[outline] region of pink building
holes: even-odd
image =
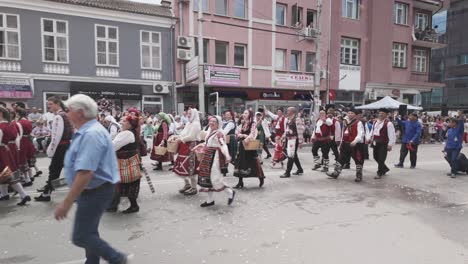
[[[219,92],[220,110],[229,109],[240,111],[247,105],[255,108],[265,104],[274,108],[309,101],[313,91],[317,34],[317,0],[201,0],[203,4],[203,22],[206,103],[210,112],[214,111],[207,94]],[[430,29],[432,13],[442,6],[438,0],[402,0],[398,2],[391,0],[380,1],[364,0],[323,0],[321,17],[322,31],[320,38],[321,91],[322,103],[326,101],[326,90],[328,86],[331,102],[352,103],[360,104],[365,100],[375,100],[388,94],[411,103],[418,103],[418,94],[443,85],[428,82],[429,62],[431,48],[441,47],[428,32],[412,32],[415,26],[424,30],[428,25]],[[197,18],[198,0],[180,0],[173,3],[175,15],[180,19],[176,29],[176,36],[189,38],[179,38],[179,46],[184,46],[187,39],[190,43],[177,52],[179,59],[176,65],[177,97],[179,108],[198,105],[197,50]]]

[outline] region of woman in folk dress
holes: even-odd
[[[219,192],[224,191],[228,196],[228,205],[231,205],[234,200],[235,192],[224,180],[223,171],[227,170],[227,167],[231,159],[228,148],[225,142],[225,137],[221,129],[222,123],[221,117],[218,116],[209,118],[210,133],[205,137],[205,143],[200,144],[195,148],[203,147],[204,149],[202,161],[201,161],[198,181],[198,185],[201,187],[200,192],[206,192],[208,195],[208,200],[199,206],[206,207],[213,206],[215,203],[213,197],[213,192]]]
[[[172,123],[170,117],[166,114],[161,111],[158,115],[159,125],[156,132],[154,136],[153,145],[151,152],[151,160],[157,161],[156,168],[153,170],[162,170],[162,162],[173,162],[173,157],[171,153],[167,152],[163,155],[157,155],[155,152],[155,146],[167,147],[167,141],[170,136],[169,128]]]

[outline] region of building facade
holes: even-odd
[[[89,95],[95,99],[104,98],[111,100],[121,109],[132,107],[152,112],[172,110],[171,92],[174,81],[174,43],[173,27],[175,21],[170,7],[142,4],[124,0],[106,1],[72,0],[26,0],[22,1],[8,0],[0,0],[0,102],[7,105],[18,102],[46,110],[46,97],[59,96],[65,99],[74,94],[80,93]]]

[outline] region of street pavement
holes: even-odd
[[[176,192],[182,185],[182,180],[167,171],[167,165],[164,172],[150,172],[156,191],[153,195],[143,178],[139,200],[140,212],[132,215],[114,214],[105,214],[101,222],[100,235],[118,249],[136,255],[132,263],[145,264],[159,263],[178,264],[192,263],[255,264],[316,264],[366,263],[395,264],[468,264],[468,176],[461,176],[455,179],[445,176],[449,168],[441,153],[443,144],[421,145],[417,170],[409,169],[408,159],[405,169],[393,169],[399,154],[399,144],[389,155],[387,163],[391,169],[389,175],[380,180],[375,180],[376,162],[367,160],[364,167],[364,181],[358,184],[354,182],[354,170],[345,170],[339,180],[329,180],[324,173],[312,171],[312,155],[309,147],[303,148],[299,154],[305,170],[305,174],[287,179],[279,179],[284,170],[269,168],[269,161],[265,161],[264,169],[267,177],[264,188],[258,188],[258,179],[247,179],[245,188],[237,192],[236,199],[232,206],[227,206],[227,197],[222,193],[215,195],[216,205],[210,208],[199,208],[205,197],[205,193],[192,197],[184,197]],[[71,210],[69,217],[63,223],[53,220],[54,207],[66,196],[67,188],[62,188],[53,194],[53,201],[49,203],[32,202],[26,207],[17,207],[18,197],[0,203],[0,264],[23,263],[54,264],[63,263],[84,263],[84,251],[71,243],[70,236],[75,208]],[[35,189],[42,186],[46,179],[49,159],[41,157],[37,162],[44,173],[28,191],[32,195],[36,195]],[[145,168],[151,168],[149,157],[145,157]],[[121,210],[126,209],[128,202],[122,198]],[[228,176],[228,181],[234,185],[237,179]]]

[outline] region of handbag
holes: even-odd
[[[129,183],[134,182],[141,178],[141,174],[140,159],[138,155],[138,154],[126,159],[119,159],[119,166],[121,183]]]

